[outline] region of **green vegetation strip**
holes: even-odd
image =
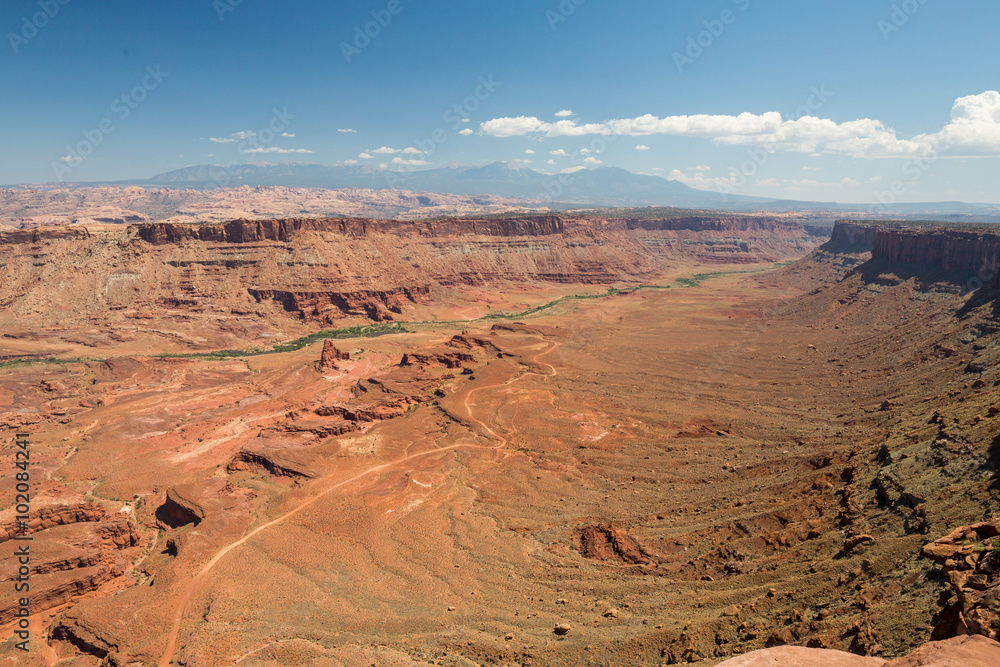
[[[470,320],[378,323],[374,324],[318,331],[290,342],[263,348],[232,349],[190,353],[164,353],[150,356],[154,358],[211,359],[230,359],[296,351],[321,340],[329,339],[372,338],[393,334],[410,332],[406,327],[420,326],[465,325],[480,321],[519,319],[548,310],[562,303],[575,300],[600,299],[625,293],[631,293],[645,289],[671,289],[671,285],[643,285],[623,289],[611,288],[602,293],[567,295],[544,304],[514,313],[492,313]],[[65,364],[92,361],[103,362],[103,358],[27,358],[0,362],[0,369],[36,364]],[[735,274],[756,273],[772,269],[749,269],[751,270],[701,273],[689,278],[678,278],[675,283],[685,287],[694,287],[709,278]],[[786,264],[775,264],[773,268],[780,268]]]
[[[46,357],[42,358],[25,358],[9,360],[0,362],[0,369],[17,367],[22,366],[38,364],[57,364],[61,365],[82,362],[88,359],[79,357],[69,358],[63,358]]]
[[[160,358],[209,358],[220,359],[255,356],[296,351],[323,339],[371,338],[398,333],[407,333],[403,323],[396,322],[391,324],[379,323],[368,325],[318,331],[290,342],[281,344],[277,344],[268,348],[251,348],[235,350],[221,350],[203,353],[167,353],[153,356]]]

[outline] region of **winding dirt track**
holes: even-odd
[[[216,564],[232,550],[242,545],[259,533],[288,519],[332,492],[376,472],[392,468],[408,461],[452,450],[466,448],[495,450],[507,444],[507,439],[497,434],[486,424],[472,415],[469,398],[473,392],[510,384],[529,374],[553,377],[558,373],[553,365],[543,362],[537,362],[539,358],[555,349],[560,344],[553,342],[549,348],[535,355],[530,361],[548,366],[551,374],[542,374],[532,371],[528,371],[506,382],[470,390],[465,398],[464,405],[471,420],[478,424],[497,441],[498,446],[492,447],[465,443],[461,443],[414,454],[389,462],[371,467],[349,478],[336,483],[306,500],[279,517],[252,530],[242,537],[219,550],[202,568],[189,583],[177,605],[166,647],[159,663],[159,667],[169,667],[174,657],[180,628],[188,602],[192,596],[200,587]]]

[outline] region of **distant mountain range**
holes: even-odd
[[[724,196],[719,193],[696,190],[681,183],[654,176],[637,175],[622,169],[607,167],[584,169],[572,174],[547,175],[513,163],[495,162],[484,166],[457,166],[407,172],[357,166],[335,166],[306,163],[248,163],[227,167],[205,165],[193,166],[155,176],[147,180],[127,181],[132,185],[193,188],[198,189],[251,185],[339,189],[344,188],[394,189],[464,195],[490,194],[500,196],[601,206],[657,205],[690,208],[717,208],[724,204],[761,204],[772,200],[753,197]]]
[[[839,213],[870,213],[865,205],[771,199],[698,190],[679,182],[655,176],[639,175],[620,168],[602,167],[581,170],[571,174],[546,175],[517,163],[496,162],[482,166],[454,166],[405,172],[362,166],[344,166],[309,163],[263,163],[255,162],[227,166],[207,165],[190,166],[146,179],[99,184],[175,188],[208,189],[248,186],[275,186],[330,189],[361,188],[377,190],[392,189],[470,196],[485,194],[543,201],[555,206],[565,204],[610,207],[663,206],[740,211],[809,211]],[[971,204],[959,202],[898,204],[885,209],[884,215],[918,217],[995,219],[1000,221],[1000,206]]]

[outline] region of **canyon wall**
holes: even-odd
[[[562,215],[514,216],[413,221],[338,218],[240,219],[221,224],[150,223],[88,234],[83,228],[66,238],[60,228],[32,230],[0,242],[0,278],[8,289],[0,298],[0,311],[32,324],[73,319],[158,316],[167,311],[255,315],[272,312],[330,325],[344,319],[391,320],[418,304],[431,302],[434,290],[569,284],[631,284],[653,280],[676,267],[785,261],[805,255],[817,242],[798,223],[772,217],[686,216],[655,218]]]
[[[194,240],[223,243],[251,243],[263,241],[289,242],[295,235],[305,232],[330,233],[361,238],[373,234],[389,234],[406,237],[449,237],[471,235],[495,237],[540,236],[559,234],[569,231],[597,230],[610,232],[627,230],[712,232],[777,232],[795,229],[795,225],[779,219],[756,217],[707,217],[685,216],[643,219],[629,218],[601,218],[549,215],[548,216],[500,217],[491,219],[471,218],[454,218],[437,221],[376,220],[361,218],[314,218],[266,220],[241,219],[215,225],[153,223],[133,226],[139,237],[148,243],[162,245]]]
[[[419,221],[377,220],[362,218],[316,218],[265,220],[252,220],[240,219],[217,225],[154,223],[134,226],[139,237],[155,246],[194,240],[221,243],[251,243],[263,241],[289,242],[294,236],[303,232],[330,233],[354,237],[362,237],[374,234],[392,234],[398,236],[446,237],[459,234],[489,236],[539,236],[563,233],[563,219],[558,216],[531,216],[490,219],[451,219],[440,221]]]
[[[840,249],[851,247],[860,246],[870,251],[874,244],[877,227],[869,223],[846,221],[836,221],[830,240],[826,247]]]
[[[86,239],[91,236],[85,227],[66,227],[53,227],[17,230],[5,232],[0,232],[0,246],[4,245],[25,244],[37,243],[48,240],[77,239]]]
[[[953,228],[932,223],[874,223],[839,221],[835,225],[831,240],[823,249],[834,250],[859,247],[872,251],[872,260],[896,264],[913,264],[952,273],[963,280],[975,278],[985,282],[992,281],[994,285],[1000,287],[997,270],[1000,265],[1000,226],[995,228],[989,224],[969,225]]]

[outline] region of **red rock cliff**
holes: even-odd
[[[970,225],[960,229],[950,229],[945,224],[890,223],[838,221],[835,225],[831,241],[822,248],[832,251],[865,248],[872,252],[872,259],[894,264],[913,264],[959,274],[963,281],[977,281],[999,285],[998,270],[1000,266],[1000,225],[995,230],[989,225]]]

